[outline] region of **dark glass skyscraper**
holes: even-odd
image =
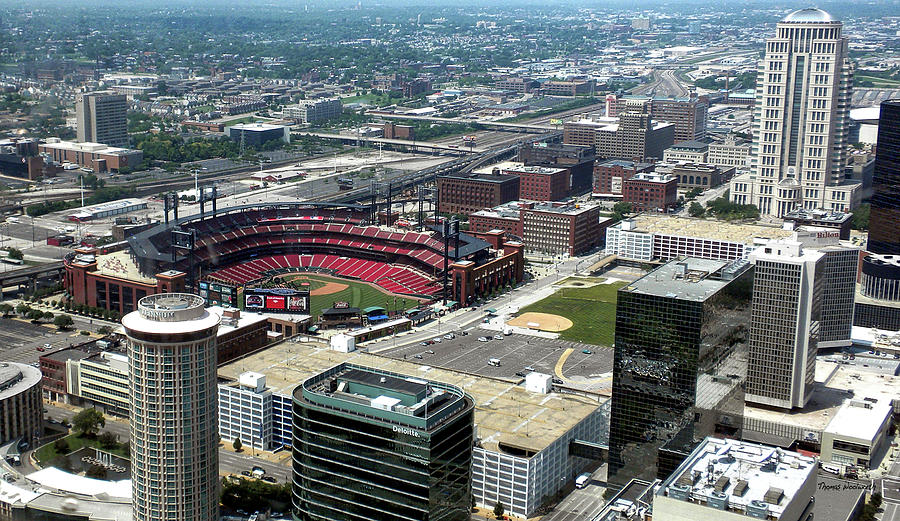
[[[349,521],[468,521],[472,498],[471,479],[474,427],[474,404],[470,397],[454,386],[344,363],[306,381],[294,391],[293,498],[295,519],[306,521],[344,520]]]
[[[742,385],[746,376],[748,331],[751,307],[752,269],[746,261],[734,262],[690,258],[683,260],[673,260],[618,291],[609,452],[609,483],[620,486],[632,478],[652,479],[670,474],[706,435],[740,436],[744,394]]]
[[[900,100],[887,100],[881,104],[875,165],[873,179],[873,194],[871,198],[871,210],[867,250],[877,254],[900,255],[900,192]]]

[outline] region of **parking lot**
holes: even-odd
[[[0,356],[2,360],[27,364],[36,363],[41,355],[68,346],[72,343],[81,343],[88,337],[78,335],[78,331],[71,331],[60,332],[54,327],[47,327],[43,325],[37,325],[10,318],[0,318]],[[49,347],[44,346],[49,343]]]
[[[486,376],[514,379],[532,370],[553,375],[574,387],[596,389],[598,383],[605,382],[608,386],[612,369],[613,355],[612,349],[562,340],[555,340],[520,334],[503,335],[495,339],[496,331],[477,328],[467,328],[465,337],[457,331],[453,339],[443,338],[447,331],[434,335],[441,340],[429,345],[414,344],[384,351],[379,354],[399,359],[418,359],[423,364]],[[496,366],[489,363],[491,359],[499,359],[500,365]],[[491,339],[487,341],[478,341],[479,337]]]

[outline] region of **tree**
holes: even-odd
[[[20,315],[25,316],[31,311],[31,307],[24,303],[25,302],[20,302],[15,308],[16,313]]]
[[[54,316],[53,323],[59,330],[66,330],[74,325],[74,321],[71,316],[64,314]]]
[[[505,509],[504,505],[500,502],[498,501],[495,505],[493,509],[493,514],[495,515],[496,519],[502,519]]]
[[[14,310],[13,306],[7,303],[0,303],[0,312],[4,318],[8,317]]]
[[[233,449],[237,452],[240,452],[242,448],[242,443],[240,439],[236,438],[233,442],[232,447],[233,445]]]
[[[60,438],[54,442],[54,450],[59,454],[63,455],[69,453],[69,446],[68,441],[64,438]]]
[[[853,211],[851,221],[851,227],[854,229],[864,231],[868,229],[871,205],[867,203],[859,206]]]
[[[78,431],[80,436],[91,436],[95,435],[101,427],[105,426],[105,418],[101,412],[94,408],[89,408],[81,411],[72,418],[72,426]]]
[[[102,433],[98,436],[98,440],[102,447],[106,449],[115,449],[118,445],[118,435],[108,431]]]
[[[54,320],[55,317],[53,313],[49,311],[44,311],[42,317],[44,320],[49,322]]]
[[[705,210],[703,206],[699,203],[695,201],[690,204],[688,211],[689,215],[693,217],[701,217],[705,214]]]
[[[23,260],[24,256],[22,251],[18,249],[10,247],[11,248],[7,248],[8,253],[8,257],[11,259],[18,260]]]
[[[107,475],[107,470],[103,467],[99,465],[91,465],[85,472],[86,477],[97,479],[106,479]]]
[[[875,509],[877,509],[881,506],[882,502],[882,496],[880,493],[876,492],[871,495],[869,502]]]
[[[613,209],[613,213],[624,215],[632,212],[633,208],[632,203],[628,202],[621,201],[614,204]]]
[[[102,335],[108,335],[112,333],[113,332],[113,328],[105,325],[98,328],[97,333],[98,333]]]
[[[44,313],[41,310],[30,308],[26,317],[30,320],[34,322],[40,321],[44,317]]]

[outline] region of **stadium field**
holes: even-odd
[[[362,309],[373,306],[380,306],[386,308],[389,312],[400,311],[412,308],[418,305],[420,301],[409,297],[395,295],[373,285],[348,279],[312,273],[300,273],[283,277],[284,283],[300,290],[303,283],[308,283],[311,292],[310,305],[313,321],[317,320],[322,310],[332,307],[335,302],[348,302],[350,306]]]
[[[614,342],[617,290],[628,283],[619,281],[606,284],[601,283],[603,278],[591,279],[579,278],[561,281],[560,285],[569,286],[561,288],[554,294],[519,310],[519,314],[529,312],[559,315],[572,321],[573,326],[558,333],[562,339],[610,347]],[[570,287],[574,284],[585,284],[586,282],[594,284],[586,287]]]

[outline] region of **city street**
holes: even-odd
[[[264,459],[253,456],[254,449],[247,447],[239,454],[224,448],[220,448],[219,475],[238,474],[245,470],[249,471],[256,465],[266,470],[266,475],[273,476],[279,483],[283,483],[290,479],[291,469],[289,465],[280,465]],[[126,420],[106,416],[106,425],[100,432],[111,432],[119,436],[122,441],[129,439],[129,427]],[[62,423],[67,423],[76,412],[71,409],[51,404],[45,402],[46,416]]]

